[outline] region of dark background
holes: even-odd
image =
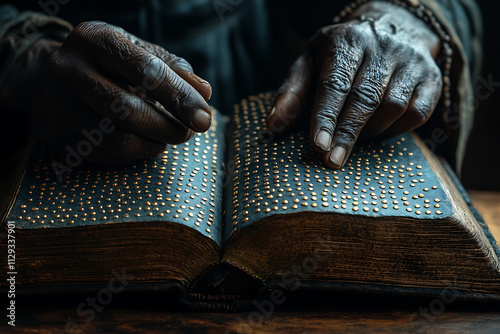
[[[495,190],[500,191],[500,86],[490,97],[480,102],[475,115],[475,126],[469,141],[462,176],[462,180],[466,188],[472,189]],[[482,71],[482,77],[487,79],[491,74],[494,82],[500,82],[500,61],[499,54],[500,44],[500,4],[496,1],[476,0],[480,6],[483,15],[484,27],[484,59]]]

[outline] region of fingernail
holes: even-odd
[[[316,145],[325,151],[329,151],[332,138],[331,134],[327,131],[323,130],[320,130],[317,134],[315,140]]]
[[[276,110],[276,106],[274,106],[270,112],[268,116],[268,118],[272,116],[275,112]]]
[[[201,108],[197,108],[191,118],[191,122],[194,128],[199,131],[205,131],[210,127],[211,123],[211,115],[207,112]]]
[[[200,83],[204,84],[209,85],[208,81],[205,80],[195,74],[191,72],[189,72],[190,76],[194,79]]]
[[[209,91],[209,92],[207,97],[204,97],[206,101],[210,100],[210,99],[212,95],[212,90],[211,86],[208,81],[205,80],[201,78],[195,74],[191,72],[188,72],[191,77],[198,82],[208,87]]]
[[[332,151],[330,155],[330,160],[335,166],[339,168],[342,167],[345,157],[346,153],[346,149],[344,147],[340,146],[335,146]]]

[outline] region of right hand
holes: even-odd
[[[83,158],[91,162],[106,165],[126,164],[138,159],[154,157],[164,151],[167,144],[177,144],[187,141],[197,132],[205,132],[211,125],[211,113],[207,102],[211,95],[211,87],[209,83],[195,75],[187,61],[168,52],[159,46],[142,40],[120,28],[101,22],[85,22],[78,25],[55,52],[49,58],[37,81],[33,128],[47,141],[60,148],[69,146],[76,150],[79,142],[87,139],[84,134],[96,130],[100,131],[101,122],[105,118],[108,125],[100,143],[93,146],[91,152]],[[164,109],[153,102],[158,101]]]
[[[424,124],[431,116],[441,96],[443,78],[435,59],[441,47],[440,39],[422,20],[403,7],[387,2],[371,1],[357,9],[349,20],[343,23],[323,27],[310,39],[309,47],[303,55],[299,57],[292,67],[287,78],[277,93],[274,111],[267,120],[268,129],[278,135],[291,130],[306,114],[310,119],[310,138],[314,148],[321,154],[324,163],[328,168],[339,169],[343,167],[358,139],[387,138],[411,131]]]

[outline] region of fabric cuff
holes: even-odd
[[[62,42],[73,28],[71,24],[61,19],[30,11],[26,11],[5,21],[0,26],[0,100],[8,99],[14,83],[10,82],[12,79],[11,71],[18,66],[15,65],[21,62],[28,55],[28,51],[33,44],[41,39],[48,39]],[[32,65],[29,70],[39,70],[41,66]],[[33,75],[28,76],[33,78]]]

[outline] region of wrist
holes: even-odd
[[[369,1],[355,9],[350,16],[346,17],[345,21],[365,21],[371,19],[377,20],[385,15],[389,15],[390,19],[385,21],[390,22],[390,29],[395,33],[405,36],[412,43],[418,43],[427,49],[435,60],[439,56],[441,48],[441,42],[439,36],[420,18],[416,16],[404,7],[395,4],[388,1]]]

